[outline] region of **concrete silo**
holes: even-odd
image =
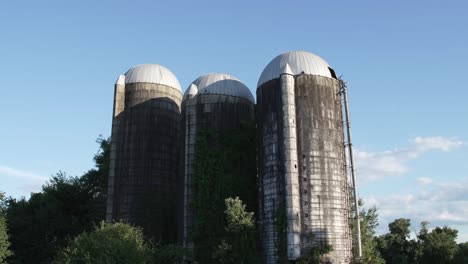
[[[184,183],[182,212],[183,218],[180,235],[186,247],[192,250],[197,243],[193,241],[193,230],[197,220],[197,213],[194,206],[197,189],[195,181],[197,166],[204,166],[196,163],[197,142],[202,134],[211,131],[215,133],[210,139],[208,149],[220,151],[220,156],[224,156],[225,147],[222,142],[231,131],[242,133],[243,126],[247,123],[252,124],[252,144],[255,145],[254,118],[254,99],[249,89],[237,79],[227,74],[217,73],[212,73],[200,77],[191,84],[185,93],[182,104],[182,130],[185,146],[183,157],[183,167],[182,179]],[[256,205],[256,183],[255,174],[250,178],[245,178],[252,175],[247,174],[238,176],[233,184],[245,183],[244,189],[238,192],[233,185],[223,193],[219,194],[214,192],[210,193],[210,199],[213,199],[217,209],[211,210],[204,218],[220,218],[223,223],[224,199],[232,195],[239,196],[247,203],[249,210],[249,203]],[[235,160],[237,166],[249,166],[251,162],[251,170],[255,173],[255,150],[253,146],[252,156],[246,165],[242,160]],[[211,233],[216,234],[216,226],[212,226],[209,231],[205,233],[203,238],[208,240]],[[218,168],[218,165],[212,165],[214,169],[226,170],[228,168]],[[218,182],[217,185],[226,185],[228,182]],[[203,191],[210,192],[209,186]],[[218,175],[226,175],[221,170]],[[203,259],[198,258],[199,263],[203,263]],[[206,252],[211,254],[211,248]],[[220,179],[210,179],[215,181]]]
[[[115,89],[111,142],[111,152],[110,171],[108,183],[107,221],[123,220],[139,226],[143,228],[145,235],[163,243],[175,241],[177,232],[176,217],[176,199],[175,190],[176,186],[180,139],[180,110],[182,94],[179,82],[172,72],[160,65],[154,64],[143,64],[132,68],[118,78]]]
[[[352,240],[349,219],[350,214],[342,112],[342,105],[340,95],[340,85],[332,68],[320,57],[308,52],[295,51],[282,54],[273,59],[262,72],[257,89],[257,137],[259,184],[259,220],[265,263],[276,263],[280,259],[293,261],[307,254],[312,246],[331,246],[333,250],[322,258],[325,263],[350,263]]]

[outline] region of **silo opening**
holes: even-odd
[[[329,71],[330,71],[331,75],[334,79],[337,79],[337,77],[334,70],[332,68],[328,67]]]

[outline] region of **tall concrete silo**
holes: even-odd
[[[303,51],[293,51],[279,55],[270,62],[262,73],[258,83],[257,92],[257,137],[259,181],[259,220],[265,263],[277,263],[278,259],[293,261],[307,254],[313,246],[331,246],[333,250],[323,258],[323,263],[350,263],[352,240],[349,219],[350,214],[343,127],[342,108],[340,97],[340,85],[332,68],[319,56]]]
[[[175,193],[178,165],[180,138],[180,111],[182,96],[180,85],[174,74],[164,67],[156,64],[142,64],[132,68],[118,78],[115,88],[113,120],[112,125],[110,173],[108,183],[107,221],[113,221],[122,220],[142,227],[145,235],[163,243],[175,241],[177,232],[176,217],[176,197]]]
[[[212,73],[200,77],[194,81],[185,92],[182,104],[182,131],[185,142],[183,161],[184,166],[182,179],[184,183],[182,212],[183,218],[181,236],[185,246],[191,249],[195,248],[192,237],[193,226],[196,221],[196,214],[193,207],[194,200],[197,190],[194,180],[196,168],[195,157],[197,152],[196,143],[201,134],[208,131],[213,131],[222,137],[229,131],[242,131],[244,122],[254,124],[254,99],[250,91],[242,82],[230,75],[221,73]],[[211,212],[223,218],[224,199],[231,195],[241,196],[241,199],[254,200],[249,203],[256,204],[256,199],[247,197],[249,193],[256,197],[256,180],[254,174],[253,179],[243,179],[252,175],[239,175],[235,183],[246,182],[244,189],[241,193],[230,193],[234,187],[226,191],[225,196],[219,197],[212,193],[212,199],[219,199],[216,204],[220,205],[218,212]],[[209,148],[222,149],[222,143],[214,136]],[[253,157],[247,162],[253,162],[252,171],[255,171],[255,150],[253,150]],[[211,231],[216,232],[214,225],[205,235],[208,240]],[[252,140],[254,141],[255,134],[252,129]],[[216,217],[210,213],[209,217]],[[241,166],[249,164],[236,164]],[[211,254],[210,248],[207,253]],[[201,264],[203,260],[198,259]]]

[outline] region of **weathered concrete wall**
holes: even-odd
[[[254,120],[254,104],[248,100],[243,98],[225,95],[213,94],[199,94],[190,99],[185,99],[182,106],[182,126],[183,136],[185,143],[183,159],[183,172],[184,190],[182,199],[183,223],[181,234],[185,246],[192,250],[193,244],[190,238],[194,220],[194,212],[190,205],[193,200],[195,191],[193,185],[195,144],[197,133],[209,129],[216,131],[224,131],[239,128],[242,122],[250,122]]]
[[[114,93],[114,101],[112,127],[110,147],[111,147],[110,156],[110,162],[109,166],[110,168],[108,180],[108,193],[106,208],[106,221],[111,223],[113,216],[113,202],[115,183],[116,164],[117,152],[117,148],[121,139],[121,129],[122,115],[120,114],[124,111],[125,103],[125,86],[124,81],[125,76],[121,75],[118,82],[116,83]]]
[[[300,196],[298,170],[297,132],[296,127],[295,87],[294,76],[289,74],[282,74],[281,79],[282,107],[283,113],[283,143],[285,176],[286,204],[287,230],[287,252],[289,260],[297,260],[301,255],[301,232],[300,209]]]
[[[182,95],[180,91],[174,88],[163,85],[147,83],[134,83],[125,85],[125,108],[119,115],[120,123],[119,127],[114,127],[119,136],[115,148],[113,184],[112,205],[112,220],[124,220],[142,227],[146,235],[162,242],[174,242],[176,238],[176,197],[175,193],[179,153],[178,152],[180,141],[180,107]]]
[[[253,121],[254,117],[254,104],[246,99],[243,98],[225,95],[211,94],[200,94],[196,96],[196,110],[197,120],[196,125],[198,130],[211,129],[220,131],[238,128],[243,121],[248,122]]]
[[[284,167],[283,136],[283,120],[281,84],[279,79],[275,79],[264,84],[257,89],[257,103],[256,108],[257,130],[257,141],[259,188],[259,208],[258,212],[259,228],[264,262],[268,264],[273,264],[277,263],[278,251],[278,243],[277,224],[276,219],[278,215],[278,208],[285,210],[285,188]]]
[[[290,200],[294,200],[294,193],[288,185],[294,186],[294,182],[298,181],[300,190],[301,256],[310,251],[310,247],[314,244],[321,246],[332,245],[333,251],[324,257],[324,263],[351,263],[351,235],[348,219],[349,215],[348,186],[345,168],[345,161],[342,114],[338,80],[329,78],[303,74],[294,77],[294,81],[286,79],[284,74],[280,79],[271,80],[257,88],[257,122],[259,190],[259,219],[264,258],[266,263],[276,263],[280,248],[278,240],[278,226],[275,221],[277,213],[288,208],[287,195],[293,194]],[[294,136],[296,137],[298,165],[298,174],[293,173],[294,159],[288,158],[295,147],[291,141]],[[295,218],[289,216],[288,229],[294,231]],[[294,83],[294,92],[285,93],[287,83]],[[294,241],[292,237],[288,237],[288,246]],[[286,177],[299,177],[296,179],[286,179]],[[294,94],[293,102],[288,98]],[[290,112],[294,109],[295,117]],[[285,101],[289,105],[281,105]],[[289,259],[294,260],[289,253]]]
[[[191,96],[189,98],[183,100],[182,107],[182,138],[184,141],[182,160],[181,178],[183,188],[179,198],[181,210],[181,225],[179,228],[179,241],[183,242],[184,247],[191,251],[193,250],[193,244],[189,237],[193,226],[193,210],[191,209],[190,202],[193,197],[192,181],[194,173],[194,161],[196,137],[197,128],[196,124],[197,124],[196,106],[197,100]]]
[[[348,221],[349,213],[349,198],[347,178],[345,169],[344,136],[343,130],[342,107],[339,94],[339,84],[337,80],[320,76],[300,75],[295,78],[296,82],[296,101],[298,148],[300,177],[303,244],[304,252],[308,250],[313,243],[323,246],[328,245],[332,246],[333,251],[325,257],[331,263],[351,263],[351,235]],[[309,234],[313,234],[313,241],[309,239]]]

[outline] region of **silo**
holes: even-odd
[[[142,227],[146,236],[152,238],[158,242],[175,242],[177,233],[175,194],[179,158],[178,148],[180,140],[180,110],[182,95],[180,85],[174,74],[164,67],[156,64],[143,64],[135,66],[119,77],[115,86],[113,122],[112,123],[110,171],[108,185],[108,197],[106,218],[107,222],[122,220]]]
[[[182,213],[183,219],[180,234],[186,248],[197,250],[197,238],[193,233],[194,227],[197,223],[197,212],[194,207],[197,192],[196,175],[197,168],[204,165],[196,163],[196,156],[200,151],[197,147],[197,141],[207,133],[210,133],[209,152],[217,151],[218,155],[212,159],[212,170],[223,170],[228,168],[219,168],[218,157],[225,155],[223,142],[230,133],[244,133],[250,124],[252,128],[252,145],[255,144],[254,111],[254,99],[249,89],[240,81],[231,75],[220,73],[211,73],[200,77],[194,81],[185,92],[182,104],[182,131],[185,144],[183,159],[184,166],[182,175],[184,184]],[[238,177],[233,184],[245,183],[244,189],[240,191],[234,186],[228,186],[229,188],[221,193],[215,191],[211,192],[209,187],[204,187],[204,192],[210,192],[210,198],[213,202],[213,209],[202,217],[219,219],[223,222],[224,199],[230,196],[240,196],[251,211],[256,205],[255,148],[252,146],[252,157],[248,159],[232,161],[237,164],[228,164],[237,166],[250,167],[253,174],[237,175]],[[216,236],[219,228],[215,225],[203,234],[202,240],[206,239],[208,244],[216,241],[209,241],[211,236]],[[213,179],[208,179],[218,185],[224,185],[219,188],[225,188],[228,183]],[[195,251],[195,257],[201,263],[205,263],[202,256],[198,256]],[[208,177],[223,175],[227,174],[220,171],[215,173]],[[212,247],[204,253],[211,253]],[[235,151],[243,151],[236,149]]]
[[[352,238],[349,222],[349,196],[346,169],[342,112],[339,83],[332,68],[319,56],[303,51],[293,51],[279,55],[270,62],[262,73],[257,86],[257,149],[259,180],[259,220],[265,263],[275,263],[287,260],[292,261],[306,255],[313,246],[323,247],[331,245],[332,251],[323,257],[323,263],[350,263]]]

